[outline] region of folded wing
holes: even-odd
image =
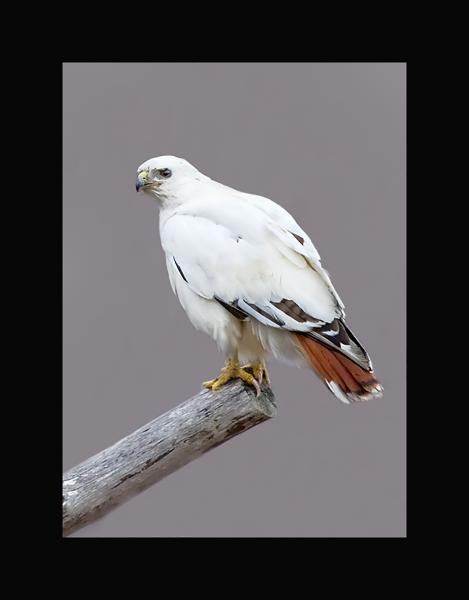
[[[178,277],[194,292],[204,298],[218,302],[239,319],[254,319],[269,327],[277,328],[311,337],[325,346],[338,351],[366,370],[371,370],[371,364],[367,353],[344,322],[344,307],[320,261],[319,255],[311,241],[286,211],[274,203],[267,211],[252,203],[242,208],[242,220],[226,216],[228,211],[212,214],[176,214],[169,218],[161,228],[162,244],[166,254],[169,274],[174,289]]]

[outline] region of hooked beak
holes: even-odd
[[[149,173],[147,170],[143,170],[138,173],[136,181],[136,191],[139,192],[141,188],[145,187],[145,185],[147,185],[149,181]]]
[[[161,186],[161,182],[152,178],[149,171],[145,169],[137,173],[136,190],[138,193],[141,189],[146,190],[157,191],[155,190]]]

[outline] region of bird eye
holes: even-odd
[[[172,172],[170,169],[166,168],[165,169],[161,169],[160,168],[159,173],[163,178],[167,178],[171,177],[172,173]]]

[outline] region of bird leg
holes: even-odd
[[[260,395],[260,387],[257,378],[240,366],[238,360],[234,358],[228,358],[218,378],[204,382],[203,386],[215,391],[217,390],[230,380],[239,378],[255,388],[257,397]]]
[[[264,380],[270,386],[271,383],[269,374],[264,360],[259,360],[261,361],[254,363],[245,365],[241,368],[245,369],[249,369],[252,371],[255,378],[258,382],[260,386]]]

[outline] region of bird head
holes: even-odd
[[[136,188],[137,192],[142,191],[158,198],[170,196],[172,194],[176,194],[181,187],[186,183],[200,180],[205,177],[192,165],[184,159],[172,156],[159,156],[148,160],[141,165],[137,171]]]

